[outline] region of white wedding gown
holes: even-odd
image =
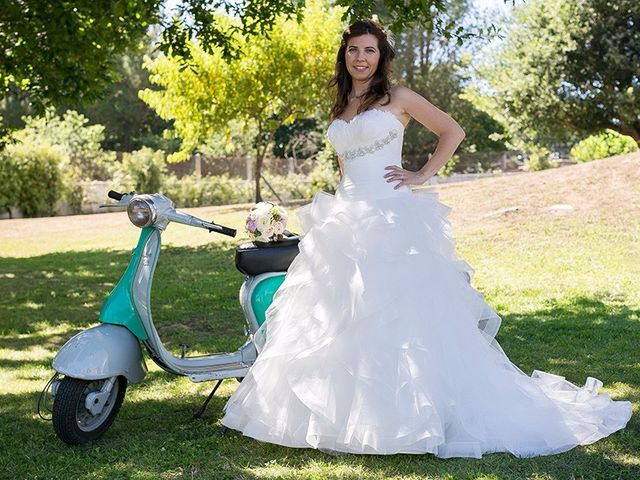
[[[222,424],[255,439],[291,447],[317,448],[325,451],[365,454],[431,453],[441,457],[481,457],[483,453],[505,451],[521,457],[560,453],[578,445],[588,445],[626,426],[633,408],[629,401],[612,401],[607,393],[597,393],[603,382],[589,376],[581,388],[561,376],[536,370],[529,376],[512,364],[494,338],[502,320],[469,283],[470,267],[455,255],[447,215],[449,208],[438,201],[435,192],[413,192],[408,186],[396,190],[383,178],[385,165],[400,165],[404,126],[391,111],[371,109],[356,116],[352,121],[334,120],[328,130],[329,140],[345,160],[345,173],[334,195],[319,191],[297,214],[304,233],[296,256],[268,311],[265,323],[254,339],[261,353],[225,406]]]

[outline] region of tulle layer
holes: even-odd
[[[581,388],[562,377],[537,370],[529,377],[508,359],[495,338],[501,319],[469,282],[473,269],[456,255],[447,216],[450,209],[438,201],[436,193],[406,191],[385,198],[361,200],[337,192],[336,196],[321,192],[297,212],[304,233],[299,251],[266,314],[267,320],[253,338],[261,354],[224,408],[223,424],[256,439],[292,447],[308,447],[331,451],[370,454],[431,453],[441,457],[481,457],[484,452],[506,451],[521,457],[552,454],[591,443],[624,427],[631,416],[631,402],[611,400],[607,393],[597,394],[602,382],[590,376]]]

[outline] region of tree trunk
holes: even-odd
[[[255,173],[255,187],[256,203],[262,201],[260,186],[261,172],[264,158],[277,130],[282,124],[281,122],[277,125],[273,127],[266,139],[263,139],[263,134],[265,130],[260,122],[258,122],[259,127],[256,139],[256,159],[254,175]]]
[[[263,159],[264,151],[261,155],[258,151],[258,155],[256,157],[255,169],[254,173],[255,179],[255,202],[257,203],[262,201],[261,190],[260,186],[261,174]]]

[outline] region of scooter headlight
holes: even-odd
[[[127,210],[128,216],[131,222],[136,226],[142,228],[148,227],[154,223],[156,219],[156,208],[151,199],[135,198],[130,201]]]

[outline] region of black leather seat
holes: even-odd
[[[236,267],[241,273],[252,276],[267,272],[282,272],[286,271],[293,260],[299,252],[298,245],[300,239],[299,236],[293,236],[271,243],[260,243],[250,242],[244,243],[236,247],[235,261]]]

